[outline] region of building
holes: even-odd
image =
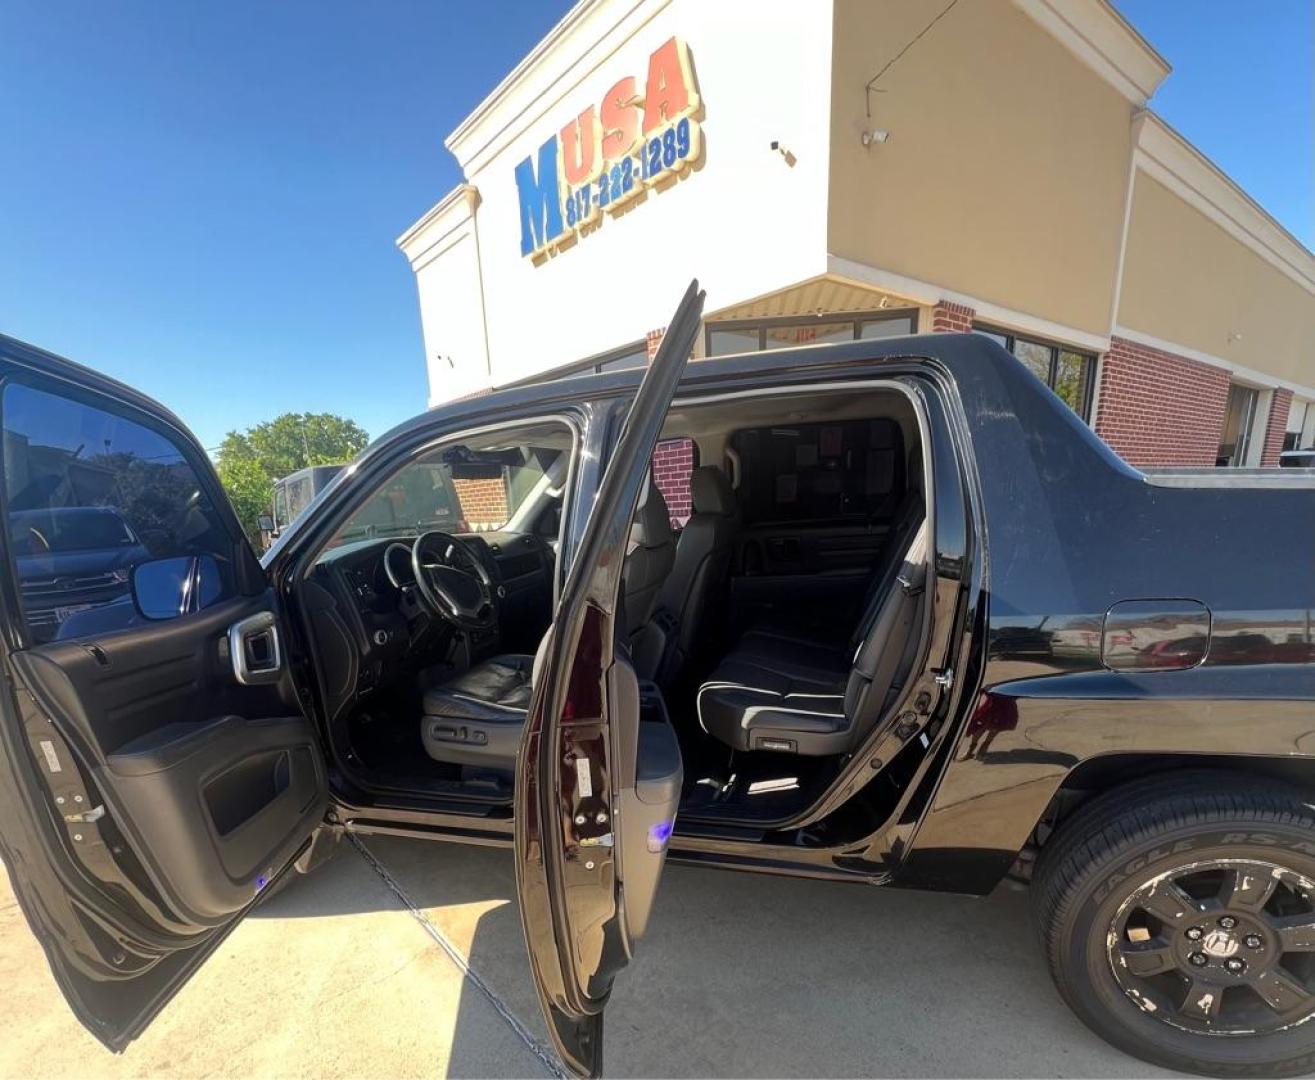
[[[1315,257],[1149,106],[1170,65],[1105,0],[581,0],[445,141],[466,178],[397,240],[416,273],[432,404],[549,372],[639,365],[652,355],[669,313],[691,276],[707,288],[706,327],[696,357],[793,344],[929,331],[979,331],[996,336],[1134,465],[1273,465],[1281,448],[1315,445]]]

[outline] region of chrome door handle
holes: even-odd
[[[235,677],[242,685],[253,685],[274,682],[280,678],[282,671],[281,649],[276,618],[271,612],[264,611],[240,620],[229,627],[228,636],[229,653]]]

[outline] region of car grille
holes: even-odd
[[[116,579],[114,572],[106,572],[98,574],[79,576],[62,576],[39,579],[29,579],[21,582],[21,591],[24,599],[53,601],[63,597],[71,598],[78,594],[110,588],[124,589],[124,583]]]

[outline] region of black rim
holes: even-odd
[[[1254,859],[1220,859],[1194,863],[1157,875],[1128,896],[1115,913],[1107,934],[1107,952],[1115,979],[1129,999],[1148,1015],[1172,1026],[1200,1034],[1237,1036],[1269,1033],[1303,1023],[1315,1013],[1315,881],[1269,861]]]

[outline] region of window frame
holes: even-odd
[[[784,328],[843,324],[850,323],[851,340],[861,340],[862,324],[905,319],[910,321],[910,335],[918,333],[920,313],[917,307],[859,310],[799,316],[795,315],[711,321],[704,323],[704,356],[712,359],[712,336],[714,332],[758,330],[757,352],[767,352],[766,339],[769,330]]]
[[[1047,349],[1049,353],[1048,374],[1044,384],[1054,393],[1060,354],[1069,353],[1083,358],[1088,361],[1087,368],[1083,382],[1083,411],[1071,410],[1085,422],[1090,423],[1096,383],[1096,373],[1099,361],[1099,354],[1067,343],[1026,334],[1022,334],[992,324],[973,322],[972,331],[1005,339],[1004,348],[1018,359],[1015,349],[1016,342],[1021,341]]]

